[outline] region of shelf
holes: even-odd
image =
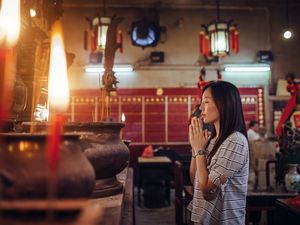
[[[269,96],[269,101],[288,101],[290,98],[290,96]]]

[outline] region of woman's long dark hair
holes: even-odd
[[[236,131],[240,132],[247,138],[246,128],[245,124],[240,95],[238,89],[232,84],[228,82],[224,81],[217,81],[209,83],[205,86],[202,93],[209,89],[210,89],[212,96],[220,115],[220,128],[219,135],[212,150],[208,156],[208,166],[211,162],[211,159],[215,154],[220,146],[225,140],[231,134]],[[216,136],[216,131],[214,126],[212,126],[212,130],[211,139]]]

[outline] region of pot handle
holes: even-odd
[[[14,178],[12,174],[7,171],[3,170],[1,171],[0,172],[0,189],[1,191],[4,187],[9,188],[13,186],[14,182]]]

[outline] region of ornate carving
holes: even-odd
[[[119,83],[119,82],[115,76],[113,70],[114,61],[116,50],[120,47],[118,43],[117,42],[117,28],[120,23],[124,20],[124,18],[118,17],[113,17],[107,31],[106,42],[106,44],[104,52],[104,67],[105,71],[102,80],[103,89],[101,89],[105,92],[101,94],[102,99],[102,103],[106,104],[102,104],[101,111],[101,120],[104,121],[109,121],[110,119],[110,100],[111,92],[116,91],[117,87],[117,83]]]
[[[120,23],[124,20],[124,18],[118,17],[113,17],[107,31],[106,44],[105,50],[104,53],[104,66],[105,70],[102,81],[103,86],[107,96],[110,96],[110,91],[115,91],[117,87],[117,83],[119,83],[114,75],[113,69],[115,54],[116,50],[119,48],[119,44],[117,42],[117,28]]]
[[[110,94],[112,91],[116,91],[117,87],[117,83],[119,83],[119,82],[115,76],[114,77],[114,72],[112,71],[106,71],[106,69],[102,79],[102,84],[105,90],[107,95],[110,96]]]

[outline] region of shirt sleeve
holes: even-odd
[[[211,163],[213,163],[210,169],[208,178],[217,186],[221,186],[220,176],[223,175],[228,179],[230,178],[243,167],[247,158],[248,150],[246,143],[242,141],[240,137],[235,135],[232,137],[228,137],[219,148],[216,154],[213,158]]]

